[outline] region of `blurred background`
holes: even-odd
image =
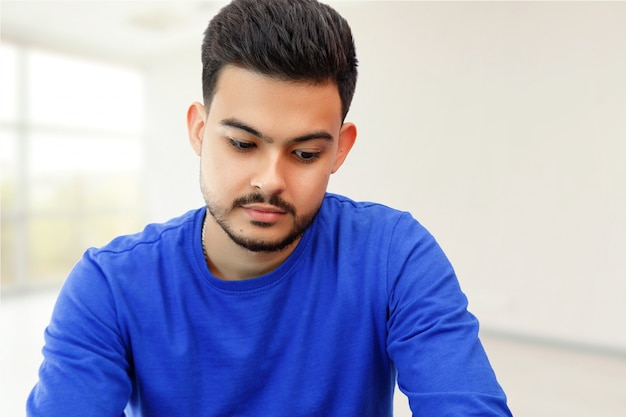
[[[343,168],[332,177],[330,190],[361,200],[374,200],[410,212],[437,237],[456,269],[472,310],[482,322],[481,336],[515,416],[624,416],[626,410],[626,209],[626,2],[456,2],[332,1],[353,27],[360,64],[360,77],[349,119],[357,124],[360,138]],[[226,2],[160,1],[1,1],[0,64],[1,296],[0,415],[24,416],[23,403],[36,378],[45,328],[57,293],[67,273],[88,246],[101,246],[117,235],[138,231],[148,222],[163,221],[203,204],[198,187],[198,160],[188,145],[185,118],[188,105],[201,99],[200,42],[208,21]],[[396,416],[409,416],[405,398],[398,394]]]

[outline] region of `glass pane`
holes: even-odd
[[[0,131],[0,179],[3,185],[7,182],[13,182],[16,180],[17,168],[17,139],[14,130],[11,130],[2,128]],[[4,195],[2,195],[3,199]]]
[[[17,282],[16,271],[17,264],[16,259],[16,251],[15,242],[16,244],[15,222],[11,218],[7,216],[4,210],[2,212],[0,224],[1,230],[0,236],[1,254],[1,258],[0,262],[1,268],[0,272],[1,276],[1,284],[2,291],[13,288]]]
[[[88,247],[99,247],[105,245],[117,236],[125,235],[135,233],[141,230],[139,211],[133,212],[129,211],[118,214],[109,214],[92,215],[86,218],[83,226],[84,234],[84,250]]]
[[[96,175],[77,171],[73,173],[65,173],[36,177],[31,181],[29,197],[29,211],[34,214],[53,213],[70,213],[77,215],[92,213],[120,213],[132,211],[139,211],[140,203],[139,195],[140,187],[137,175],[120,173],[108,175]]]
[[[0,118],[3,122],[10,121],[15,121],[17,117],[17,72],[17,50],[13,45],[2,43],[0,47]]]
[[[53,284],[58,285],[64,279],[71,268],[79,258],[84,249],[81,245],[79,232],[80,228],[76,219],[69,217],[36,217],[32,216],[28,225],[28,240],[29,244],[28,253],[29,274],[28,279],[30,285],[36,286]]]
[[[31,143],[31,154],[29,162],[30,182],[28,201],[30,210],[37,213],[52,212],[61,212],[82,213],[86,211],[114,211],[131,208],[136,210],[139,202],[140,150],[140,143],[124,140],[109,140],[100,138],[78,137],[71,135],[34,134]]]
[[[29,248],[28,254],[29,270],[29,285],[60,285],[88,247],[100,247],[119,235],[138,232],[139,216],[133,212],[120,214],[100,214],[85,216],[32,216],[28,226]]]
[[[3,45],[0,51],[2,64],[0,73],[3,123],[0,129],[0,177],[2,204],[2,289],[59,285],[88,246],[102,246],[117,235],[136,232],[140,225],[140,187],[142,150],[140,140],[142,97],[140,71],[39,51],[22,51]],[[17,71],[23,59],[24,74]]]
[[[138,172],[141,164],[141,148],[138,140],[125,140],[95,136],[54,133],[35,131],[32,136],[29,170],[33,175],[68,172],[129,172]]]
[[[27,58],[29,90],[28,102],[29,118],[34,124],[97,128],[107,130],[117,130],[137,133],[141,126],[141,104],[142,96],[140,75],[138,71],[40,51],[31,51]]]
[[[77,173],[75,174],[67,173],[64,175],[57,175],[41,176],[33,178],[29,187],[28,212],[37,215],[41,215],[45,213],[55,214],[72,212],[76,213],[81,211],[81,194],[83,187],[81,176]]]
[[[140,211],[140,190],[139,175],[132,173],[116,172],[108,174],[94,174],[86,177],[82,185],[82,204],[85,210],[96,213],[104,211],[111,212],[122,213],[136,212]]]

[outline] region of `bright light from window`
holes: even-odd
[[[117,235],[136,231],[141,223],[141,179],[142,75],[137,71],[101,63],[3,44],[0,50],[1,121],[0,138],[2,238],[2,289],[37,287],[43,285],[59,285],[87,247],[101,245]]]
[[[141,155],[140,142],[131,140],[113,140],[106,138],[70,135],[48,134],[36,132],[31,135],[31,155],[29,159],[29,172],[33,175],[56,173],[80,172],[84,173],[126,172],[136,172],[140,169]]]
[[[39,51],[34,51],[28,55],[28,64],[30,85],[28,99],[28,108],[29,116],[33,123],[45,125],[59,125],[105,129],[116,129],[126,132],[138,132],[141,126],[141,88],[140,75],[134,71],[99,63],[87,61],[76,58],[56,55]]]
[[[7,45],[0,44],[0,121],[13,120],[16,118],[17,103],[16,104],[17,70],[17,53],[16,49]]]

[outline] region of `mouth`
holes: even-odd
[[[277,207],[272,205],[262,204],[250,204],[241,206],[241,207],[246,213],[252,221],[262,223],[275,223],[285,216],[287,212]]]

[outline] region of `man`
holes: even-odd
[[[161,225],[150,225],[140,234],[118,238],[102,249],[89,249],[66,280],[48,328],[40,379],[26,403],[29,416],[200,416],[391,416],[395,382],[405,392],[415,416],[510,416],[505,399],[479,341],[477,320],[466,310],[467,303],[449,263],[431,235],[409,215],[374,203],[359,203],[325,192],[330,175],[340,168],[356,139],[356,127],[345,120],[355,88],[357,63],[350,27],[333,9],[311,0],[235,0],[210,21],[202,48],[204,103],[192,103],[187,115],[189,139],[200,160],[201,190],[207,205]]]

